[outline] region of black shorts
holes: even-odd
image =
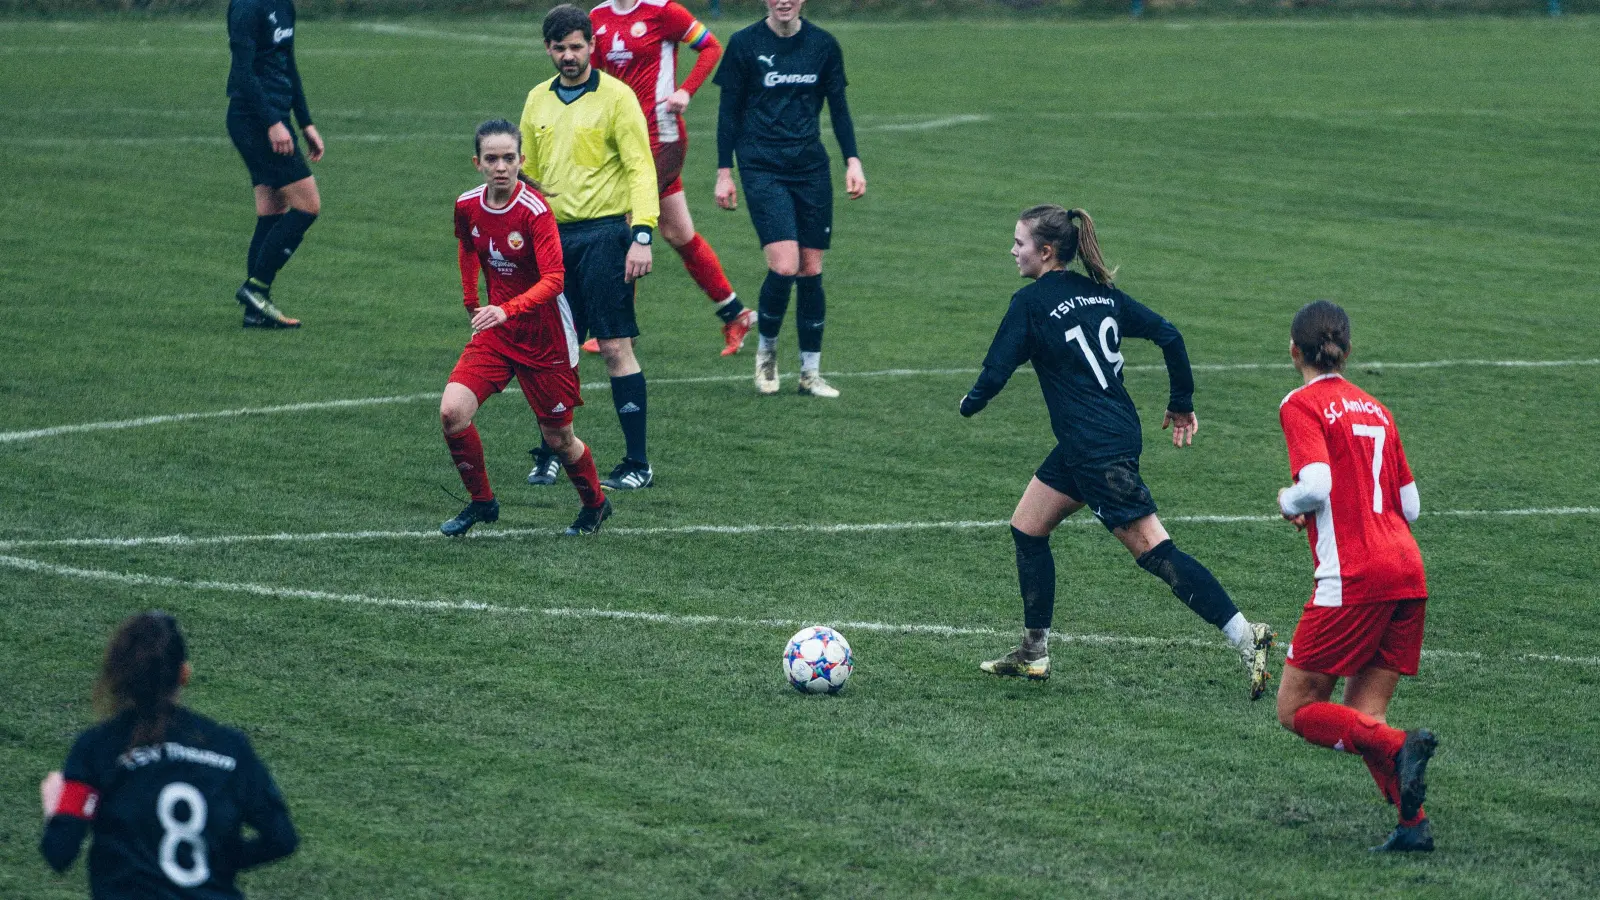
[[[794,174],[747,168],[740,169],[748,209],[762,246],[781,241],[798,241],[801,247],[827,250],[831,245],[832,207],[833,194],[829,168],[824,167],[812,171]]]
[[[1063,452],[1059,444],[1036,471],[1035,476],[1046,485],[1086,505],[1101,523],[1109,530],[1120,528],[1157,511],[1157,507],[1147,487],[1140,478],[1138,457],[1077,465],[1069,465],[1062,460]]]
[[[564,293],[572,312],[579,341],[591,336],[602,339],[632,338],[639,335],[634,309],[635,285],[625,280],[626,255],[632,243],[632,230],[621,215],[561,224],[559,229],[565,272]]]
[[[273,152],[265,129],[256,117],[235,111],[231,106],[226,119],[228,134],[243,159],[251,177],[253,186],[265,185],[275,189],[313,176],[300,148],[298,132],[289,125],[291,137],[294,142],[294,151],[290,156]]]

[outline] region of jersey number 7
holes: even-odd
[[[1352,424],[1352,431],[1356,436],[1374,439],[1374,451],[1372,461],[1373,492],[1372,509],[1375,514],[1383,513],[1381,478],[1386,431],[1383,427],[1359,424]]]
[[[1098,330],[1100,349],[1107,363],[1112,366],[1113,374],[1119,374],[1124,364],[1124,356],[1119,352],[1112,349],[1108,334],[1120,344],[1120,335],[1116,320],[1112,317],[1106,317],[1101,323]],[[1101,389],[1108,389],[1110,384],[1086,337],[1083,326],[1079,325],[1065,332],[1065,337],[1069,342],[1074,341],[1078,344],[1095,375]]]

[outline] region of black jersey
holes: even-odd
[[[828,166],[827,152],[822,144],[819,118],[824,98],[828,102],[833,129],[845,159],[859,156],[845,94],[846,81],[842,51],[830,33],[802,19],[800,31],[787,38],[777,36],[763,19],[731,35],[714,81],[721,89],[718,124],[718,166],[731,167],[736,152],[739,166],[785,172],[807,172]]]
[[[263,129],[281,121],[287,125],[291,109],[301,128],[312,124],[294,55],[295,11],[293,0],[231,0],[228,11],[228,29],[231,59],[227,90],[232,110],[257,118]]]
[[[1013,373],[1024,362],[1031,362],[1038,376],[1055,434],[1066,462],[1073,465],[1139,456],[1142,448],[1142,432],[1137,412],[1122,382],[1124,362],[1120,349],[1124,337],[1146,338],[1162,347],[1170,381],[1169,411],[1192,412],[1193,377],[1181,334],[1171,323],[1113,286],[1102,285],[1079,273],[1059,270],[1047,273],[1015,293],[984,362],[983,371],[963,404],[963,413],[974,413],[1002,390]]]
[[[174,712],[162,743],[130,748],[133,716],[127,712],[81,733],[62,768],[66,785],[58,811],[47,820],[40,849],[52,867],[63,872],[76,856],[87,830],[94,834],[88,860],[91,895],[98,900],[144,898],[167,900],[218,900],[243,896],[234,885],[236,872],[291,854],[299,842],[276,784],[242,733],[180,707]],[[246,841],[240,829],[248,823],[258,835]]]

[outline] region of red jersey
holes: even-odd
[[[578,364],[578,343],[572,315],[562,290],[564,278],[563,257],[555,219],[541,193],[519,180],[506,207],[497,209],[488,206],[486,184],[460,195],[455,205],[455,226],[465,305],[470,311],[478,308],[478,271],[487,273],[489,304],[504,307],[509,317],[505,323],[475,334],[469,344],[492,350],[520,365],[536,369],[572,368]]]
[[[1280,422],[1286,438],[1292,475],[1298,480],[1306,465],[1325,463],[1331,471],[1330,499],[1308,517],[1308,534],[1314,560],[1316,588],[1306,607],[1347,605],[1427,598],[1426,582],[1421,555],[1402,510],[1402,489],[1414,482],[1392,414],[1380,402],[1338,374],[1327,374],[1290,393],[1280,405]]]
[[[666,101],[677,88],[677,49],[683,43],[701,53],[682,88],[692,95],[710,75],[721,55],[721,46],[707,28],[684,7],[673,0],[641,0],[627,13],[619,12],[613,0],[590,11],[596,46],[591,64],[626,83],[636,93],[648,122],[652,146],[681,142],[685,136],[683,117],[666,109]]]

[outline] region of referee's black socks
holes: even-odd
[[[1177,548],[1169,538],[1136,559],[1139,566],[1169,584],[1175,596],[1204,620],[1221,630],[1240,612],[1227,593],[1209,570],[1195,559]]]
[[[270,286],[277,273],[299,246],[306,232],[317,219],[317,214],[291,208],[267,232],[261,239],[260,247],[254,252],[250,264],[249,276],[262,284]],[[261,224],[258,220],[258,233]]]
[[[769,270],[760,290],[758,306],[760,336],[770,341],[778,337],[790,300],[791,288],[797,279],[793,276],[785,276]]]
[[[646,446],[647,390],[645,377],[641,371],[629,375],[610,378],[614,405],[625,440],[625,457],[646,465],[648,461]]]

